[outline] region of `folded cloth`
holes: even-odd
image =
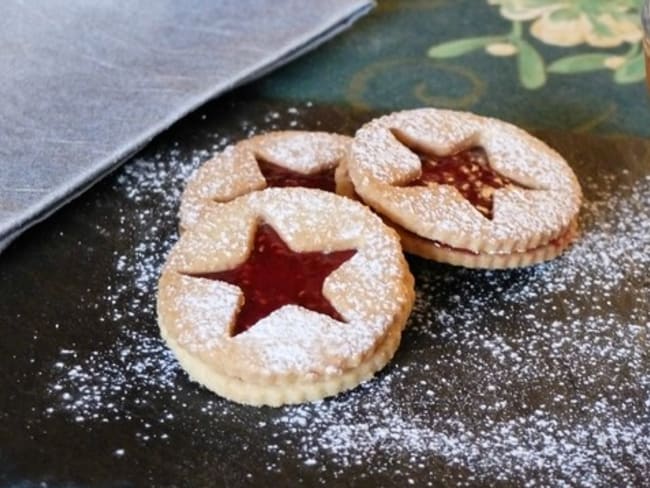
[[[256,78],[322,43],[351,24],[372,7],[372,0],[331,0],[319,4],[295,0],[148,0],[137,2],[126,0],[4,0],[0,22],[0,135],[0,250],[28,227],[41,220],[92,185],[172,123],[210,99],[246,81]]]

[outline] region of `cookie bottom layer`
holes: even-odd
[[[427,259],[462,267],[482,269],[504,269],[526,267],[554,259],[564,252],[576,238],[578,234],[578,226],[577,219],[571,222],[564,232],[558,237],[547,244],[530,250],[503,254],[495,253],[476,253],[466,250],[454,248],[443,244],[420,237],[388,219],[387,217],[380,215],[383,221],[399,234],[402,246],[405,252]],[[348,175],[346,165],[341,163],[335,173],[337,194],[358,201],[363,201],[355,191],[353,184]]]
[[[403,248],[408,253],[432,260],[457,266],[469,268],[492,269],[503,269],[524,267],[533,265],[556,258],[574,241],[578,234],[578,225],[575,219],[559,237],[547,244],[530,250],[505,254],[476,253],[443,245],[420,237],[396,225],[386,221],[390,225],[397,231],[400,236]]]
[[[266,384],[246,382],[238,378],[218,373],[198,358],[189,352],[167,334],[161,326],[161,334],[183,368],[193,380],[219,395],[235,402],[256,406],[278,406],[319,400],[353,388],[370,379],[392,359],[401,341],[401,335],[411,311],[414,300],[413,284],[406,289],[411,290],[398,315],[377,347],[369,356],[356,367],[344,371],[339,375],[324,378],[320,380],[306,381],[279,382]],[[410,281],[414,281],[410,274]]]

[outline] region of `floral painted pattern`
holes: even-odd
[[[618,83],[632,83],[642,81],[645,76],[644,59],[641,46],[643,35],[640,18],[642,0],[487,0],[488,4],[497,6],[502,17],[512,22],[512,30],[508,34],[461,39],[433,46],[428,53],[430,57],[439,59],[456,57],[483,48],[491,56],[517,56],[521,84],[528,89],[537,89],[545,84],[548,74],[570,74],[601,70],[613,70],[613,80]],[[593,52],[564,56],[547,63],[535,46],[537,42],[563,48],[586,46],[593,48]],[[628,46],[627,52],[621,53],[621,46]],[[523,31],[528,26],[528,37]]]

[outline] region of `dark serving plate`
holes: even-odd
[[[417,302],[402,344],[393,362],[371,382],[338,397],[314,404],[276,409],[246,407],[227,402],[190,382],[159,338],[155,313],[155,287],[159,268],[176,237],[176,210],[184,179],[210,153],[249,134],[277,128],[319,129],[349,133],[375,114],[354,112],[343,106],[318,106],[259,99],[251,90],[242,90],[205,107],[156,139],[133,160],[78,199],[13,243],[0,258],[0,481],[3,486],[291,486],[295,485],[358,486],[520,485],[535,481],[542,484],[597,486],[645,485],[650,471],[650,358],[647,351],[650,328],[650,142],[629,138],[557,133],[538,134],[567,157],[583,184],[586,201],[581,217],[582,238],[566,255],[549,264],[513,271],[471,271],[409,258],[417,284]]]

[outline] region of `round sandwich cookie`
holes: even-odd
[[[347,390],[370,378],[390,361],[399,345],[402,332],[414,303],[414,281],[401,250],[398,236],[367,208],[357,202],[319,190],[299,188],[273,188],[245,195],[229,203],[207,210],[197,224],[183,234],[170,253],[160,278],[157,304],[159,326],[163,337],[191,378],[224,397],[244,404],[273,406],[316,400]]]
[[[461,266],[479,268],[506,268],[526,266],[554,258],[563,252],[575,238],[582,195],[576,176],[563,158],[541,141],[511,124],[469,113],[434,109],[419,109],[395,113],[371,121],[358,130],[345,161],[336,171],[338,193],[358,198],[370,206],[400,234],[405,251],[426,258]]]
[[[190,178],[182,196],[180,210],[180,229],[184,230],[193,226],[197,222],[204,209],[216,203],[226,203],[242,195],[269,187],[299,187],[314,188],[334,192],[335,188],[334,172],[339,162],[344,156],[351,141],[350,137],[324,132],[292,131],[278,131],[255,136],[228,147],[204,163]]]

